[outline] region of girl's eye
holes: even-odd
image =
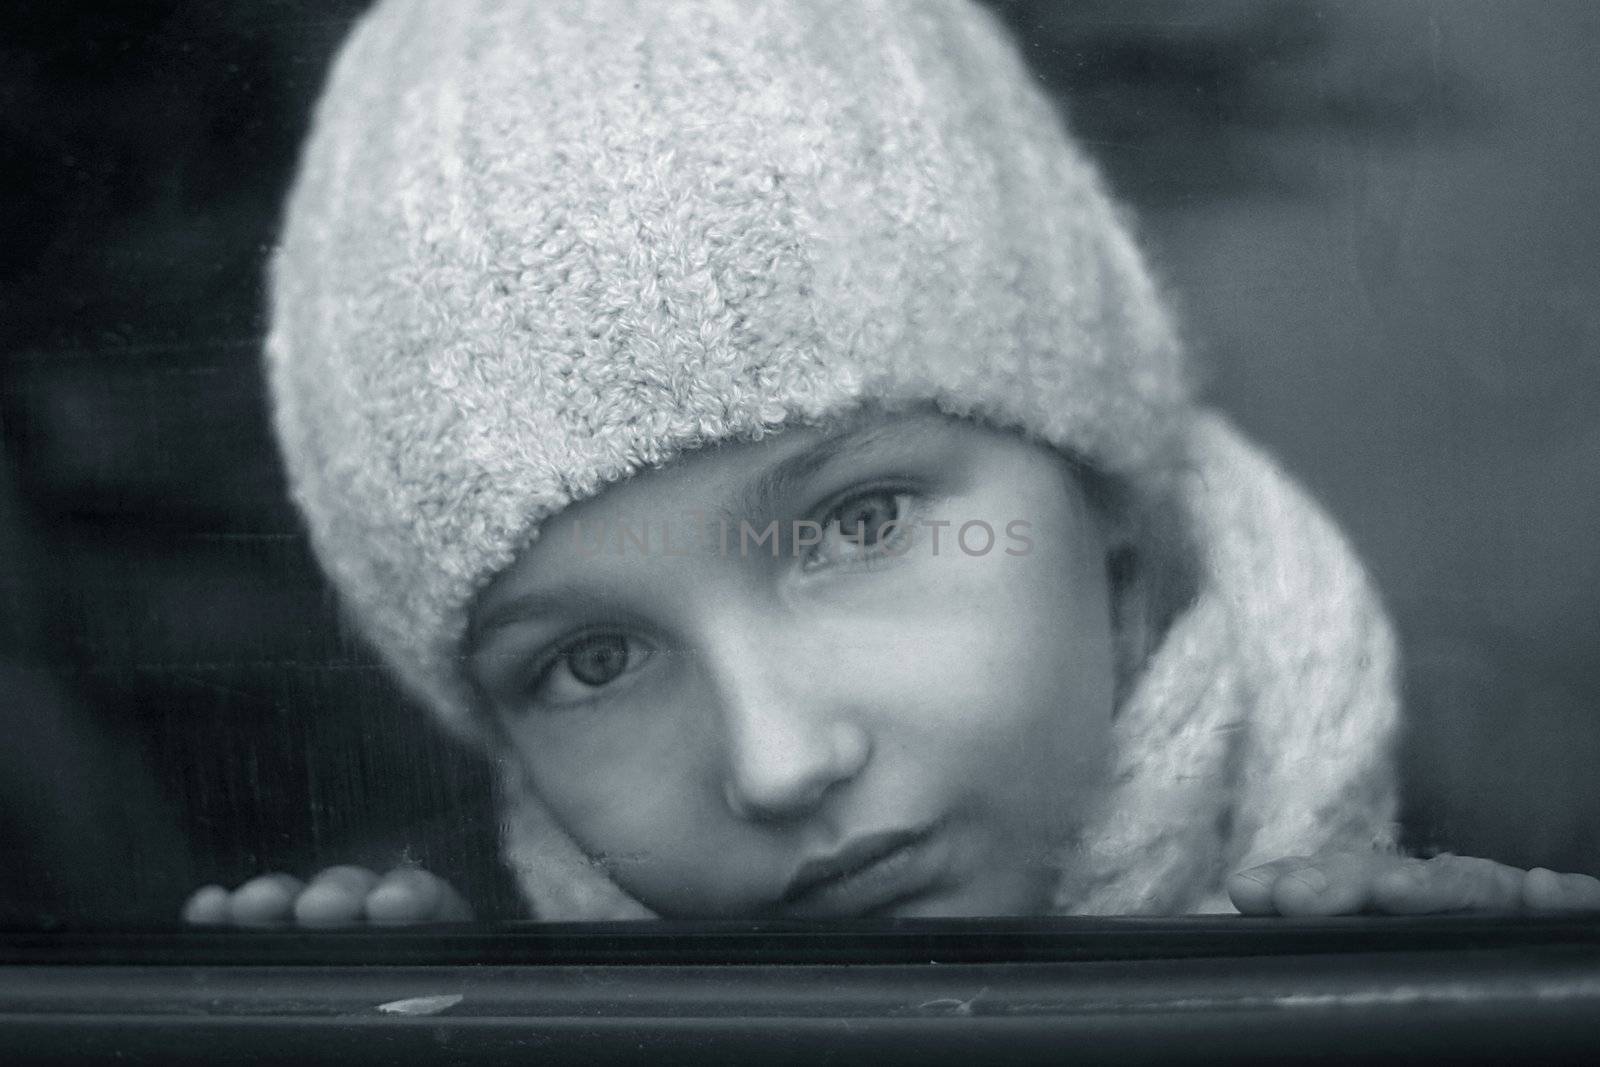
[[[809,549],[805,561],[807,567],[867,560],[900,553],[912,535],[909,518],[917,498],[913,493],[888,489],[876,489],[853,495],[828,511],[823,517],[821,541]]]
[[[589,699],[619,678],[640,668],[654,651],[639,640],[620,633],[602,633],[582,637],[561,647],[556,654],[539,672],[530,689],[529,695],[533,703],[543,705],[569,704]]]

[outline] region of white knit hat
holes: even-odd
[[[873,402],[933,401],[941,409],[1027,432],[1137,486],[1171,474],[1194,442],[1190,393],[1172,323],[1116,207],[992,18],[961,0],[384,0],[362,20],[339,57],[319,105],[274,261],[268,359],[279,443],[316,552],[363,629],[407,685],[451,727],[470,736],[477,725],[459,654],[472,597],[532,541],[543,518],[623,477],[716,440],[743,439]]]

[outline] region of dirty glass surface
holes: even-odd
[[[269,434],[261,372],[263,269],[311,105],[334,50],[363,3],[9,4],[0,36],[0,357],[0,842],[0,923],[22,928],[172,922],[194,887],[340,863],[424,865],[457,885],[483,920],[524,915],[498,854],[491,773],[436,730],[344,623],[289,503]],[[1019,0],[993,3],[1139,220],[1140,235],[1177,303],[1203,367],[1205,394],[1283,461],[1335,515],[1371,569],[1399,628],[1405,661],[1405,845],[1600,875],[1600,393],[1600,130],[1592,120],[1600,95],[1600,8],[1584,3],[1236,1],[1199,5]]]

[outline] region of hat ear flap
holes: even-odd
[[[1218,418],[1200,423],[1204,451],[1216,457],[1204,483],[1218,501],[1206,537],[1214,547],[1214,570],[1235,576],[1231,599],[1250,704],[1227,855],[1229,864],[1246,866],[1287,855],[1394,847],[1397,834],[1398,785],[1396,767],[1400,723],[1397,644],[1381,600],[1343,534],[1303,488]]]
[[[1395,762],[1399,717],[1394,639],[1385,614],[1358,560],[1326,515],[1301,489],[1218,415],[1199,415],[1190,432],[1190,470],[1183,475],[1177,524],[1194,547],[1196,594],[1171,622],[1157,627],[1136,620],[1161,619],[1163,547],[1175,543],[1141,536],[1135,545],[1154,545],[1121,580],[1124,654],[1131,663],[1144,640],[1150,647],[1118,708],[1112,788],[1076,855],[1067,859],[1056,910],[1069,914],[1163,913],[1227,909],[1222,881],[1243,866],[1285,856],[1392,844],[1398,803]]]

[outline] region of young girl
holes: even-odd
[[[990,17],[957,0],[693,0],[386,0],[364,19],[339,59],[319,108],[274,264],[268,358],[280,445],[318,554],[356,619],[413,693],[501,768],[505,856],[535,917],[970,915],[1214,911],[1306,913],[1600,905],[1600,882],[1449,857],[1423,863],[1394,854],[1395,663],[1391,630],[1350,549],[1315,506],[1222,418],[1195,405],[1172,322],[1117,209]],[[429,873],[332,868],[305,885],[282,874],[197,892],[186,911],[193,922],[464,919],[467,904]]]

